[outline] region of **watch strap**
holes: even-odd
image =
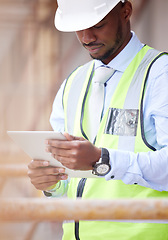
[[[109,152],[106,148],[102,148],[101,151],[101,162],[107,164],[109,164]]]

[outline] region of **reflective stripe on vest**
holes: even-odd
[[[93,74],[93,69],[94,63],[93,61],[88,63],[83,66],[78,68],[71,74],[67,80],[64,91],[63,102],[66,122],[65,123],[65,129],[68,133],[73,134],[74,132],[75,122],[77,122],[77,120],[75,120],[76,114],[78,107],[79,99],[81,98],[85,99],[85,90],[86,88],[86,92],[89,87]],[[79,119],[79,123],[80,125],[80,121]]]
[[[149,240],[162,240],[168,239],[168,225],[164,224],[141,223],[137,224],[133,223],[122,223],[102,221],[80,221],[79,226],[79,240],[100,240],[104,239],[109,240],[113,239],[122,240],[131,240],[129,239],[143,240],[147,238]],[[122,111],[124,109],[129,110],[131,109],[140,111],[140,106],[143,90],[144,83],[149,68],[150,70],[152,60],[160,56],[158,52],[146,46],[137,54],[137,55],[125,71],[111,100],[109,108],[113,110],[118,109]],[[98,179],[87,179],[83,193],[83,198],[102,199],[127,198],[137,198],[160,197],[168,197],[168,192],[161,192],[140,186],[136,185],[126,185],[120,180],[112,181],[107,181],[103,178]],[[137,152],[145,152],[151,150],[143,140],[141,136],[141,128],[140,113],[138,117],[138,123],[136,132],[136,136],[124,136],[104,133],[108,121],[109,109],[105,114],[101,122],[95,145],[99,147],[105,147],[115,149],[122,149]],[[77,91],[82,93],[78,95],[78,99],[75,110],[73,109],[75,117],[73,117],[74,121],[67,125],[66,129],[75,135],[82,136],[87,126],[87,108],[83,117],[84,107],[84,102],[87,101],[86,95],[88,94],[88,86],[90,85],[91,77],[93,73],[94,61],[87,66],[87,73],[85,73],[85,79],[82,80],[83,84],[82,89],[72,89],[70,85],[67,89],[69,101]],[[74,223],[69,223],[64,225],[64,236],[63,240],[75,240]],[[76,198],[76,190],[80,179],[72,179],[69,186],[68,195],[71,198]],[[71,103],[64,101],[65,106],[72,107]],[[80,81],[76,78],[80,71],[77,72],[75,82]],[[69,118],[68,111],[65,114],[66,118]],[[128,140],[130,144],[126,144]],[[83,120],[81,126],[81,119]]]

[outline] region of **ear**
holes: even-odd
[[[123,16],[127,23],[129,21],[132,14],[132,5],[130,1],[125,1],[127,2],[123,3],[122,12]]]

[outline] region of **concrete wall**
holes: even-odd
[[[140,39],[145,43],[161,51],[168,51],[168,30],[167,26],[168,22],[168,16],[167,12],[168,8],[168,1],[166,0],[149,0],[146,6],[146,7],[142,13],[139,20],[136,23],[136,15],[134,19],[135,20],[135,24],[133,21],[133,29],[137,34]],[[134,2],[137,0],[133,0]]]

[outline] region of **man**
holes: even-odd
[[[29,177],[36,188],[44,191],[47,196],[59,196],[67,190],[68,197],[73,198],[79,197],[97,199],[132,198],[167,197],[168,162],[168,56],[142,44],[131,30],[130,25],[130,19],[132,12],[132,6],[130,1],[108,0],[67,0],[59,0],[56,16],[56,27],[62,31],[75,31],[78,38],[82,45],[87,49],[94,60],[75,70],[62,85],[55,99],[50,121],[54,130],[65,132],[66,141],[50,140],[46,141],[46,151],[51,152],[54,158],[61,162],[63,166],[76,170],[93,170],[93,174],[97,174],[99,178],[78,179],[73,177],[68,184],[64,168],[41,168],[50,165],[45,161],[33,160],[29,165]],[[147,222],[136,222],[132,220],[123,222],[97,221],[81,221],[77,223],[65,223],[63,239],[72,240],[70,239],[93,240],[104,239],[109,240],[114,239],[135,240],[154,239],[168,239],[168,224],[159,224]],[[96,102],[91,101],[95,87],[96,74],[102,67],[112,69],[112,73],[105,82],[105,92],[103,108],[99,121],[96,110],[92,111],[92,105],[96,106]],[[97,124],[97,119],[99,123],[98,129],[92,131]]]

